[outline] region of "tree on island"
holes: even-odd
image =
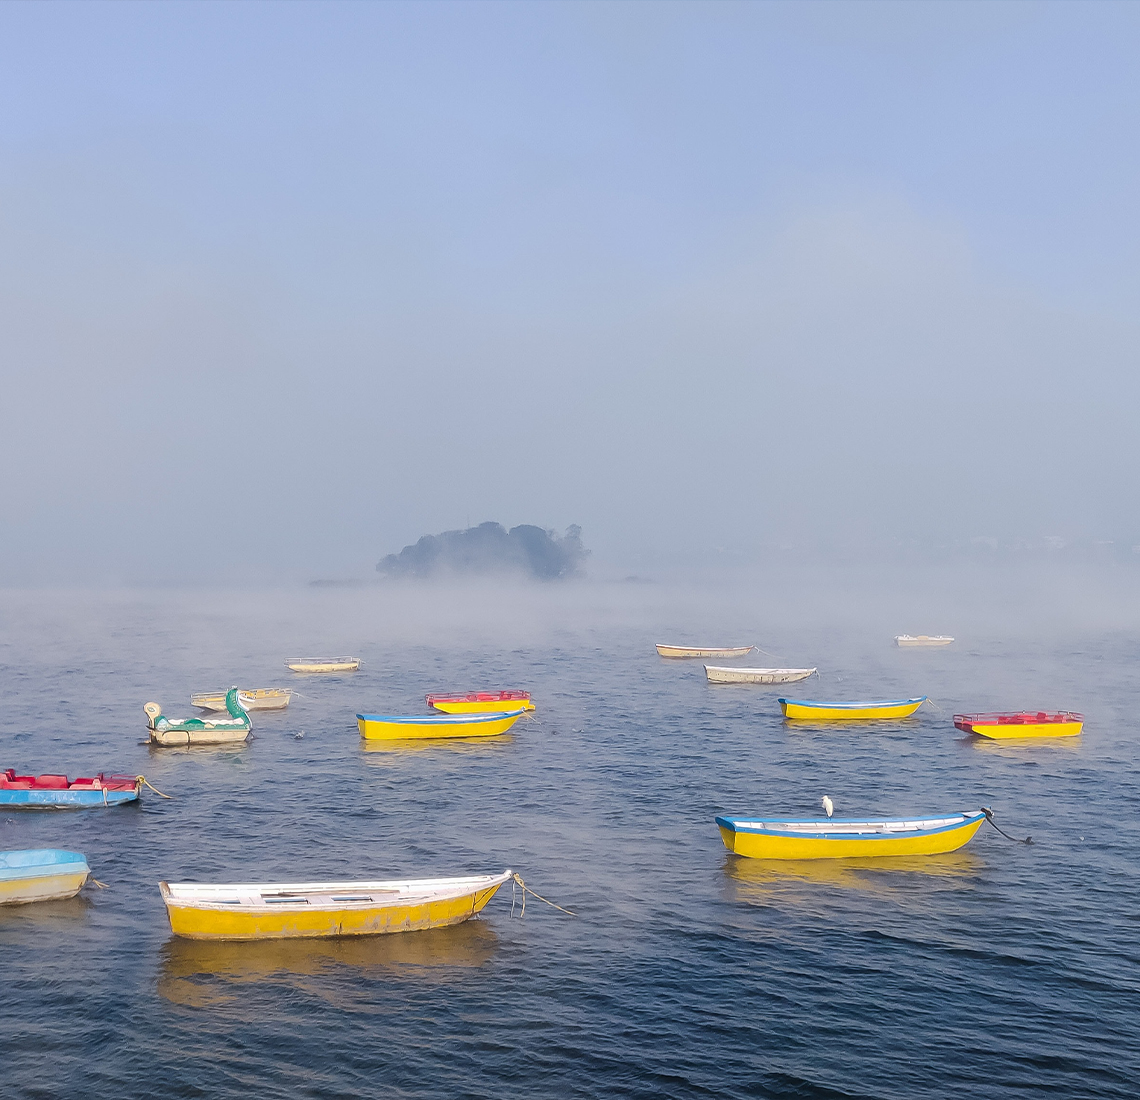
[[[471,528],[423,536],[415,544],[404,547],[398,554],[390,554],[377,564],[377,570],[387,576],[401,578],[426,578],[449,573],[482,575],[520,572],[544,580],[560,579],[580,573],[582,564],[589,553],[581,544],[581,527],[572,524],[560,538],[554,531],[531,525],[520,525],[508,530],[492,520]]]

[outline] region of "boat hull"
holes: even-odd
[[[732,853],[749,858],[783,860],[884,857],[940,854],[955,851],[971,840],[986,817],[982,812],[959,814],[913,822],[904,821],[875,823],[833,821],[814,823],[773,822],[721,817],[715,819],[725,847]]]
[[[690,647],[656,644],[656,649],[660,657],[677,659],[718,658],[732,658],[746,656],[756,647],[751,646],[719,648],[695,647]]]
[[[179,897],[179,885],[159,884],[174,935],[199,940],[252,940],[377,935],[441,928],[464,922],[479,913],[511,875],[509,871],[497,876],[481,876],[431,897],[396,898],[387,903],[340,904],[282,904],[255,906],[230,905]],[[278,892],[322,890],[350,894],[386,884],[339,883],[292,886],[285,884],[257,889]]]
[[[239,692],[239,698],[243,707],[248,711],[280,710],[288,707],[293,692],[289,689],[260,689],[247,692],[243,691]],[[212,693],[196,693],[191,696],[191,705],[206,710],[219,712],[227,710],[225,691]]]
[[[132,790],[40,790],[0,789],[0,806],[15,809],[23,808],[36,809],[59,809],[113,806],[139,800],[139,791],[137,787]]]
[[[411,717],[367,715],[357,714],[358,726],[361,737],[368,740],[394,740],[440,738],[472,738],[497,736],[507,732],[525,712],[522,708],[508,713],[478,714],[443,714]]]
[[[70,898],[77,895],[91,873],[83,854],[51,849],[0,853],[0,905],[15,905]]]
[[[250,728],[246,727],[239,729],[231,729],[217,728],[197,730],[149,730],[151,743],[165,747],[213,746],[245,742],[249,738]]]
[[[925,701],[925,697],[917,699],[882,701],[819,703],[810,701],[778,699],[784,716],[789,719],[836,722],[882,719],[897,719],[912,716]]]
[[[774,669],[722,667],[705,665],[707,682],[724,684],[738,683],[774,684],[796,682],[807,678],[815,673],[817,669]]]

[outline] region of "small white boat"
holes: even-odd
[[[931,647],[944,646],[952,643],[955,639],[950,636],[927,636],[923,635],[915,636],[905,634],[894,637],[897,647]]]
[[[239,688],[238,697],[239,703],[246,711],[261,710],[275,710],[287,708],[293,693],[291,689],[281,689],[269,688],[243,690]],[[191,704],[196,707],[212,711],[223,711],[227,710],[225,691],[196,693],[191,695]]]
[[[750,646],[721,648],[677,646],[657,643],[656,648],[659,655],[665,658],[731,658],[745,656],[756,647]]]
[[[340,656],[336,657],[300,657],[286,659],[285,665],[292,671],[304,673],[329,673],[355,671],[359,669],[361,662],[360,658],[349,656]]]
[[[776,684],[788,683],[806,679],[817,672],[816,668],[803,669],[789,668],[756,668],[713,666],[705,665],[705,669],[708,682],[725,684],[732,683]]]

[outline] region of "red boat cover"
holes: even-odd
[[[30,776],[16,776],[14,769],[7,769],[0,777],[0,789],[50,789],[131,790],[136,786],[137,780],[134,776],[115,775],[107,776],[102,773],[92,778],[79,778],[70,783],[65,775],[44,774],[36,777]]]

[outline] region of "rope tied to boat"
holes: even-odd
[[[90,876],[89,881],[100,889],[110,889],[109,885],[98,880]]]
[[[525,915],[526,894],[530,894],[540,901],[570,916],[577,916],[573,912],[558,905],[541,896],[526,885],[520,875],[516,872],[512,872],[512,905],[511,916],[514,917],[515,901],[515,895],[514,891],[515,883],[522,891],[522,902],[519,915],[521,917]]]
[[[161,797],[173,800],[173,796],[169,796],[158,790],[148,781],[144,775],[138,774],[135,781],[143,784]]]
[[[980,807],[987,820],[1000,834],[1014,842],[1029,845],[1033,843],[1031,835],[1024,838],[1017,838],[1012,836],[999,827],[994,820],[993,811],[985,807]]]
[[[942,708],[941,708],[930,698],[926,696],[925,702],[938,712],[941,712]]]

